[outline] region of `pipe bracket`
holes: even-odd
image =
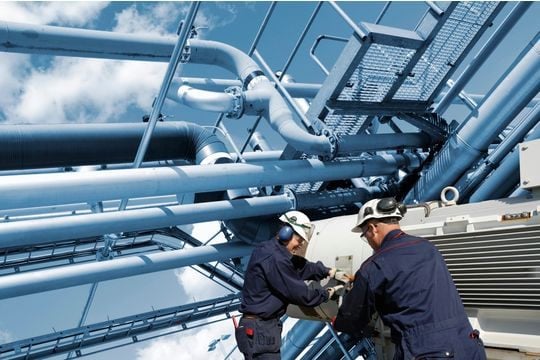
[[[180,63],[184,64],[189,62],[191,58],[191,46],[188,44],[187,43],[184,47],[180,56]]]

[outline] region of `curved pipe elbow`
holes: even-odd
[[[245,113],[253,115],[263,115],[274,129],[292,146],[297,150],[310,154],[332,157],[333,153],[335,152],[330,139],[324,135],[314,135],[301,128],[294,120],[292,113],[283,99],[280,95],[269,83],[264,84],[260,83],[255,89],[249,90],[244,92],[245,102]]]
[[[252,79],[254,75],[263,75],[263,74],[256,62],[246,54],[239,50],[229,45],[222,43],[213,41],[193,39],[189,39],[188,44],[190,51],[190,57],[189,62],[202,64],[215,65],[223,68],[239,76],[245,88],[247,86],[246,82]]]
[[[268,120],[274,129],[292,146],[297,150],[304,152],[308,154],[319,155],[327,157],[332,157],[334,153],[334,148],[329,137],[322,135],[314,135],[309,133],[303,129],[294,121],[292,112],[290,111],[285,102],[276,90],[273,91],[270,95],[268,103],[268,111],[267,116]]]
[[[313,135],[302,129],[294,122],[292,113],[276,89],[274,89],[255,61],[246,54],[231,46],[218,42],[193,39],[189,39],[190,52],[190,62],[221,66],[239,76],[245,88],[255,91],[245,105],[245,111],[264,115],[275,130],[293,147],[308,154],[320,155],[331,158],[335,153],[335,146],[329,136],[321,135]],[[244,93],[247,100],[250,90]],[[259,80],[252,81],[255,77]]]
[[[200,110],[224,113],[228,113],[234,110],[235,100],[233,96],[227,93],[223,93],[200,90],[188,86],[180,85],[175,95],[176,96],[171,96],[172,99],[189,107]]]

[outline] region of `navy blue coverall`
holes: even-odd
[[[288,304],[292,304],[310,307],[316,306],[328,300],[328,292],[322,288],[309,288],[303,280],[314,280],[318,281],[328,276],[329,269],[320,262],[312,263],[301,257],[292,255],[285,246],[274,237],[256,247],[252,254],[245,274],[240,311],[243,315],[235,332],[238,348],[244,355],[246,359],[280,359],[280,354],[282,325],[279,319],[285,314]]]
[[[369,336],[366,327],[377,310],[385,325],[390,327],[392,340],[396,349],[394,359],[486,359],[485,351],[481,340],[475,335],[467,317],[460,297],[443,258],[434,245],[425,239],[405,234],[400,230],[393,230],[385,236],[380,248],[364,262],[356,274],[352,290],[345,296],[334,323],[335,329],[358,337]]]

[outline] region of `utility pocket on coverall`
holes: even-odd
[[[254,348],[253,347],[254,353],[275,353],[280,351],[281,343],[281,339],[282,325],[279,319],[275,319],[265,320],[260,319],[255,321]]]
[[[238,348],[238,350],[246,356],[246,358],[250,358],[253,354],[253,341],[255,330],[255,320],[241,318],[238,326],[235,330],[235,336]]]
[[[266,320],[260,319],[252,319],[242,318],[239,323],[239,327],[235,329],[235,335],[239,351],[246,355],[247,359],[255,354],[268,353],[277,353],[280,351],[282,326],[281,322],[277,319]]]

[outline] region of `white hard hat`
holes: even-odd
[[[280,216],[279,220],[286,224],[290,225],[294,231],[306,241],[309,242],[314,232],[315,225],[311,223],[309,218],[303,213],[299,211],[290,211]]]
[[[390,198],[373,199],[365,203],[361,208],[359,212],[356,226],[352,228],[351,232],[362,232],[362,227],[369,219],[396,218],[401,220],[406,211],[406,207],[402,204],[397,202],[393,197],[388,197]]]

